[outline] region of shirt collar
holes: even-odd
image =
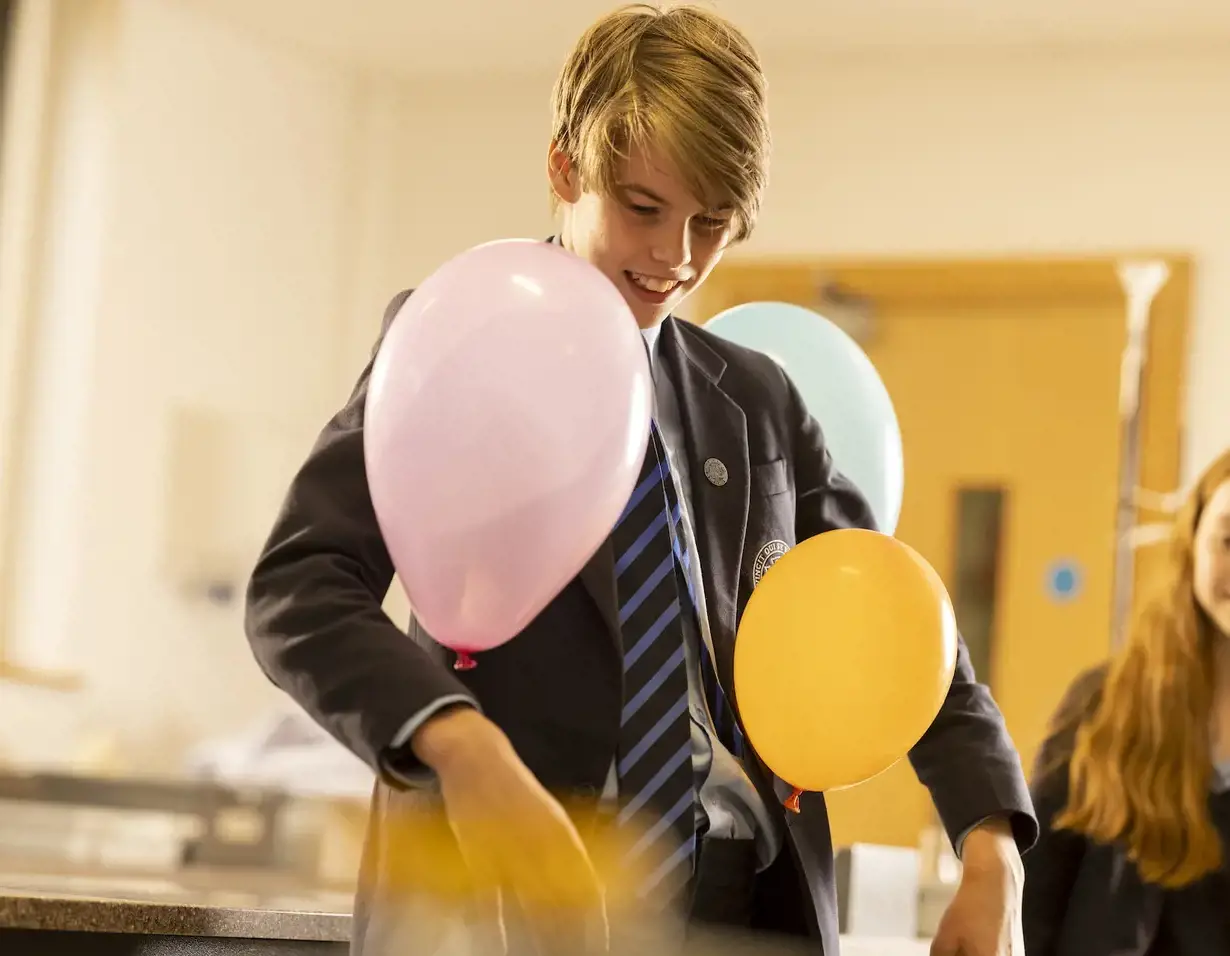
[[[656,354],[656,344],[660,334],[661,328],[661,323],[649,328],[640,330],[645,341],[652,361]]]

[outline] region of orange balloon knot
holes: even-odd
[[[454,670],[459,671],[468,671],[472,670],[477,666],[477,662],[472,658],[468,652],[463,651],[459,651],[457,658],[454,664]]]
[[[785,800],[784,805],[785,809],[793,813],[797,814],[801,812],[800,799],[804,791],[800,789],[795,788],[789,797]]]

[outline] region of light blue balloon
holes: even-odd
[[[837,467],[867,497],[881,531],[894,534],[901,510],[904,476],[902,443],[899,425],[889,394],[871,361],[853,339],[830,320],[806,308],[782,302],[755,302],[732,307],[706,323],[705,328],[735,343],[762,352],[777,362],[798,388],[810,413],[820,424]]]

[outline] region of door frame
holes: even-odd
[[[1117,255],[1084,256],[1064,255],[999,258],[856,258],[732,256],[722,262],[695,295],[688,319],[701,324],[728,308],[747,301],[774,301],[777,284],[796,289],[808,283],[818,303],[822,286],[829,283],[873,306],[965,309],[1009,305],[1015,307],[1080,306],[1124,308],[1126,337],[1126,298],[1116,270],[1123,261],[1162,260],[1170,267],[1170,277],[1153,301],[1140,396],[1140,444],[1139,487],[1166,494],[1180,487],[1186,424],[1186,393],[1193,259],[1184,253],[1129,250]],[[1158,552],[1145,549],[1135,555],[1133,599],[1139,599]],[[1136,508],[1136,521],[1157,520],[1157,513]]]

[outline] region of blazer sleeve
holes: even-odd
[[[268,678],[304,708],[318,723],[374,769],[387,775],[390,749],[404,744],[417,725],[451,701],[474,703],[471,693],[454,675],[391,621],[381,607],[395,572],[376,521],[366,479],[363,440],[364,407],[375,350],[345,406],[327,423],[293,481],[250,579],[246,595],[245,628],[253,653]],[[406,753],[398,753],[397,781],[422,771]],[[404,291],[391,302],[384,317],[380,340],[410,293]]]
[[[1023,851],[1034,843],[1038,829],[1020,758],[988,688],[977,682],[964,640],[959,635],[957,660],[951,687],[936,719],[908,755],[919,780],[927,787],[949,837],[959,853],[961,841],[970,830],[989,817],[1007,816],[1018,846]],[[836,468],[817,421],[808,413],[800,394],[787,376],[790,408],[795,431],[796,532],[799,540],[834,529],[855,527],[876,530],[876,520],[869,504],[857,487]]]
[[[1085,836],[1071,831],[1054,829],[1053,821],[1067,804],[1069,793],[1069,765],[1080,717],[1090,712],[1096,701],[1105,676],[1104,666],[1083,672],[1070,686],[1051,720],[1051,728],[1039,751],[1032,776],[1032,792],[1040,828],[1038,840],[1024,857],[1025,879],[1022,906],[1022,926],[1026,951],[1032,956],[1051,956],[1055,951],[1059,936],[1088,845]]]

